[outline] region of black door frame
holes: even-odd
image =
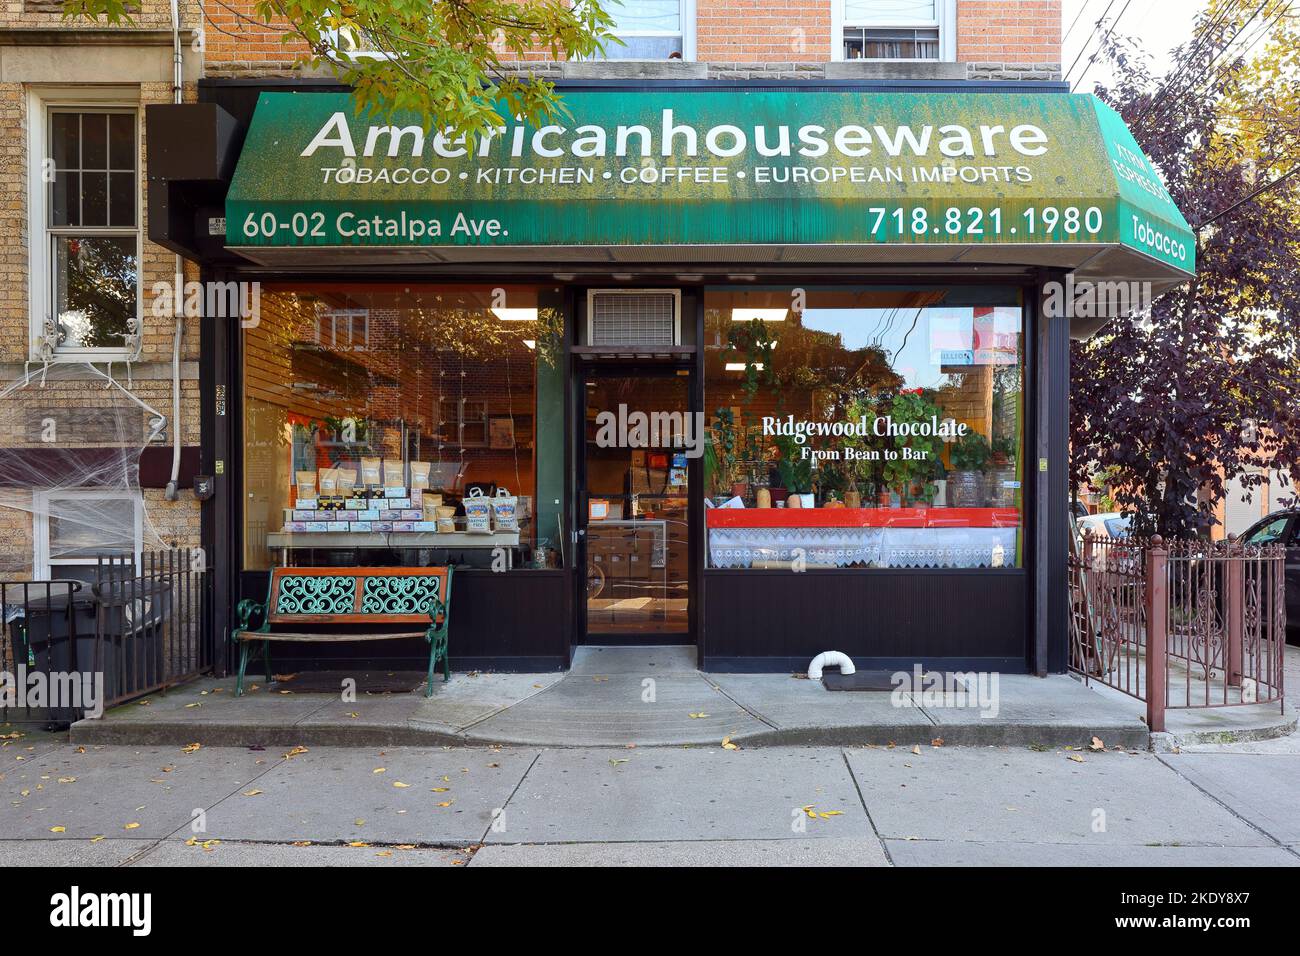
[[[573,566],[577,592],[572,643],[576,645],[669,645],[697,646],[696,611],[699,590],[694,557],[700,544],[694,539],[694,515],[703,505],[698,458],[688,460],[687,530],[689,557],[687,579],[688,601],[688,626],[685,636],[650,633],[644,635],[591,632],[587,618],[587,514],[588,498],[586,448],[586,381],[591,378],[684,378],[686,386],[685,414],[696,412],[695,384],[697,375],[692,357],[685,360],[657,364],[578,362],[573,366],[574,400],[571,434],[575,449],[572,516],[576,537]]]

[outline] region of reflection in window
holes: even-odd
[[[562,423],[563,387],[559,377],[561,319],[546,291],[528,287],[402,287],[322,285],[305,287],[273,286],[262,293],[260,322],[244,336],[246,462],[245,567],[264,568],[281,563],[403,564],[420,566],[447,563],[546,567],[558,565],[563,428],[538,429],[538,414]],[[486,512],[466,500],[480,496],[491,500]]]
[[[133,111],[52,111],[48,113],[50,155],[54,174],[48,186],[47,239],[52,264],[53,326],[49,331],[57,348],[130,348],[137,323],[138,270],[137,161],[136,116]]]
[[[845,59],[876,59],[937,60],[940,56],[939,0],[843,0],[843,46]]]
[[[794,561],[810,567],[1000,567],[1020,564],[1023,393],[1021,312],[1016,290],[905,290],[834,288],[711,290],[706,295],[705,415],[711,427],[705,462],[710,564],[716,567],[787,567]]]
[[[608,42],[603,53],[603,59],[661,60],[684,57],[683,0],[608,0],[602,6],[615,21],[611,31],[622,43]]]

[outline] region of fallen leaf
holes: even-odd
[[[697,712],[695,713],[690,713],[688,716],[693,719],[707,718],[711,715],[703,712]]]
[[[911,752],[914,755],[920,755],[921,751],[919,745],[914,745]]]
[[[250,797],[262,794],[264,792],[259,789],[252,789],[247,791],[243,792],[243,795]]]
[[[823,812],[819,812],[818,816],[824,819],[827,819],[836,816],[843,815],[843,811],[827,811]]]
[[[308,752],[308,748],[301,745],[299,745],[294,747],[283,755],[286,760]]]
[[[105,836],[101,835],[97,835],[92,837],[89,842],[96,843],[104,840]]]
[[[1105,746],[1102,740],[1098,737],[1094,735],[1091,739],[1089,748],[1094,751],[1100,751],[1105,749]]]
[[[140,824],[137,822],[132,822],[125,825],[123,829],[130,830],[139,828]]]
[[[386,767],[375,768],[372,772],[372,774],[381,774],[386,772]]]
[[[1083,757],[1077,754],[1067,754],[1067,758],[1075,762],[1081,763],[1085,762]]]
[[[629,762],[628,758],[611,758],[609,762],[610,762],[611,766],[617,767],[620,764],[624,763]]]
[[[938,738],[934,738],[931,742],[931,746],[935,748],[943,747],[944,743],[944,739],[940,737]]]
[[[76,782],[77,777],[58,777],[58,782],[62,784],[68,784]]]
[[[448,792],[449,788],[445,787],[436,787],[432,788],[431,792],[439,793]]]
[[[66,828],[63,826],[54,826],[49,828],[50,832],[57,833],[61,833],[66,832]]]
[[[198,708],[202,706],[201,702],[192,702],[184,705],[186,709]]]
[[[183,753],[190,754],[194,753],[201,749],[201,744],[197,742],[186,745],[181,748]]]
[[[398,788],[409,788],[410,785],[400,781],[393,781],[393,787]]]
[[[392,851],[388,850],[378,851],[375,855],[378,857],[392,857],[393,855]]]
[[[352,847],[356,847],[361,848],[370,846],[369,844],[363,841],[355,841],[347,843],[347,846]]]
[[[730,735],[727,735],[722,741],[721,745],[723,749],[730,750],[737,750],[740,748],[731,741]]]
[[[436,805],[440,808],[444,808],[448,807],[452,805],[454,801],[450,800],[441,802]]]

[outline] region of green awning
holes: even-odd
[[[1043,265],[1075,269],[1078,276],[1148,280],[1163,288],[1194,274],[1194,236],[1119,116],[1092,96],[1018,93],[879,93],[712,90],[564,91],[568,116],[549,127],[507,122],[489,135],[465,138],[424,127],[416,115],[382,118],[358,114],[349,94],[262,93],[227,197],[227,246],[265,265],[323,261],[403,261],[802,262]]]

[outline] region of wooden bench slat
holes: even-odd
[[[426,638],[426,631],[372,633],[368,634],[307,632],[300,633],[268,631],[269,632],[246,632],[240,635],[242,640],[249,641],[271,640],[325,642],[339,642],[415,638]]]

